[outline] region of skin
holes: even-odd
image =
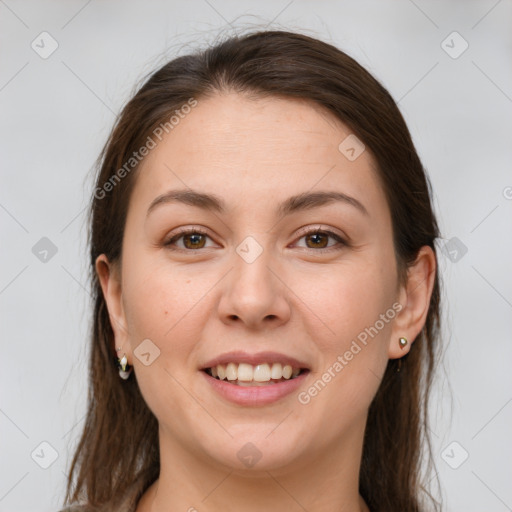
[[[433,286],[435,256],[428,246],[421,249],[404,287],[398,285],[389,209],[368,149],[351,162],[337,148],[351,131],[327,112],[307,101],[276,98],[252,99],[233,93],[224,93],[202,100],[144,160],[130,201],[120,267],[102,255],[95,262],[115,335],[115,343],[134,368],[143,397],[159,421],[161,475],[140,500],[137,512],[192,511],[368,511],[357,489],[367,411],[383,376],[389,358],[405,356],[424,325]],[[299,403],[296,392],[270,405],[255,407],[233,405],[214,392],[199,372],[202,364],[222,353],[238,349],[253,353],[271,349],[306,361],[312,370],[299,391],[306,390],[345,352],[360,332],[377,321],[397,301],[403,308],[307,405]],[[349,204],[334,202],[282,218],[275,214],[276,206],[291,195],[322,190],[339,191],[358,199],[369,213],[365,215]],[[184,204],[168,203],[158,207],[146,218],[149,203],[167,190],[188,188],[218,195],[226,202],[227,212],[221,214]],[[208,238],[175,241],[176,251],[163,245],[179,228],[198,226],[208,231]],[[253,263],[247,263],[235,250],[248,235],[254,238],[264,251]],[[146,367],[133,352],[147,337],[160,349],[160,356]],[[236,452],[250,441],[263,455],[253,468],[244,467]],[[350,242],[343,246],[332,238],[316,239],[298,231],[303,227],[329,229]],[[402,350],[397,341],[401,335],[410,341]]]

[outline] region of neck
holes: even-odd
[[[159,479],[149,488],[139,503],[137,512],[167,512],[171,510],[181,510],[185,512],[214,512],[230,510],[243,510],[247,512],[259,512],[263,510],[274,512],[285,510],[301,512],[370,512],[359,492],[359,474],[364,428],[364,423],[362,428],[354,429],[337,446],[327,445],[313,454],[294,461],[290,466],[257,470],[236,470],[198,457],[160,429],[159,433],[161,464]]]

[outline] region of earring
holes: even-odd
[[[405,337],[400,337],[398,341],[399,341],[400,348],[402,349],[407,345],[408,341]],[[401,371],[402,359],[402,357],[400,357],[398,361],[398,362],[396,370],[397,373]]]
[[[133,369],[130,365],[127,364],[127,358],[125,353],[122,358],[117,358],[117,366],[119,369],[119,373],[120,377],[124,380],[128,379]],[[121,348],[117,348],[117,352],[121,350]]]

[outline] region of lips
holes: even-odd
[[[302,373],[293,379],[279,381],[273,384],[267,383],[246,383],[249,385],[237,385],[232,382],[217,380],[204,371],[199,371],[200,375],[202,375],[205,380],[206,385],[219,397],[238,406],[250,407],[265,406],[289,397],[293,394],[298,392],[299,387],[302,386],[309,375],[309,370]]]
[[[203,364],[200,369],[206,370],[219,365],[226,365],[230,363],[240,364],[241,363],[246,363],[253,366],[278,363],[282,365],[283,367],[288,365],[295,369],[296,368],[306,370],[310,370],[309,366],[305,362],[290,356],[280,353],[269,351],[252,354],[242,351],[234,351],[227,353],[225,353],[210,360]]]
[[[275,352],[260,352],[256,354],[250,354],[240,351],[223,354],[205,363],[200,369],[207,382],[216,393],[228,400],[242,406],[261,406],[277,401],[293,392],[302,384],[310,371],[306,363],[296,358]]]

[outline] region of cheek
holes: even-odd
[[[300,290],[301,296],[311,311],[306,314],[308,334],[322,356],[313,384],[302,397],[302,403],[307,402],[312,411],[318,408],[314,413],[338,427],[340,421],[346,421],[365,414],[377,390],[387,363],[388,344],[392,321],[396,314],[393,306],[394,275],[389,266],[384,267],[375,260],[366,259],[365,261],[353,262],[323,275],[309,276],[303,274]]]
[[[175,334],[188,325],[187,318],[194,315],[194,306],[198,304],[207,289],[207,285],[199,286],[200,281],[196,278],[192,279],[187,271],[178,269],[171,269],[169,265],[161,264],[152,264],[148,262],[148,265],[139,264],[127,265],[127,278],[124,284],[125,311],[130,332],[137,336],[152,337],[159,341],[160,348],[164,350],[170,339],[176,339]]]
[[[311,339],[321,345],[321,351],[326,354],[341,350],[367,328],[375,323],[392,305],[392,281],[389,270],[386,276],[383,275],[383,268],[366,258],[360,262],[351,262],[320,272],[302,272],[296,281],[295,293],[304,304],[300,307],[308,321]],[[387,323],[381,330],[386,331],[389,327]]]
[[[202,290],[197,285],[200,280],[192,278],[184,271],[170,271],[169,265],[145,265],[140,257],[137,264],[126,263],[124,290],[125,313],[129,330],[129,336],[138,384],[145,401],[156,417],[177,430],[181,429],[171,411],[182,410],[185,404],[190,404],[190,397],[180,384],[186,381],[190,368],[188,364],[195,347],[196,342],[200,337],[203,321],[197,317],[201,309],[198,304],[208,288],[207,283]],[[143,358],[137,357],[141,352],[141,342],[148,338],[158,349],[150,348],[150,353],[155,349],[157,357],[147,366]]]

